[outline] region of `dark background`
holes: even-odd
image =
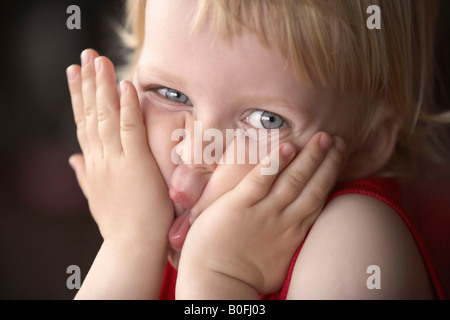
[[[71,64],[79,62],[79,55],[83,49],[91,47],[108,56],[116,64],[120,64],[122,51],[113,28],[113,23],[121,20],[123,14],[122,1],[65,1],[61,0],[31,1],[1,1],[0,3],[0,248],[0,299],[72,299],[76,292],[66,287],[67,274],[66,270],[69,265],[78,265],[84,278],[101,244],[101,238],[67,160],[70,155],[79,151],[64,70]],[[449,297],[450,291],[450,174],[447,163],[439,166],[423,163],[420,181],[407,186],[407,204],[431,254]],[[447,38],[450,33],[450,1],[442,0],[441,21],[438,29],[437,60],[440,81],[436,91],[436,97],[442,110],[449,109],[450,69],[450,46]],[[66,29],[67,6],[77,4],[81,10],[81,30],[70,30]]]

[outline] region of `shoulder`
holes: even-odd
[[[326,206],[312,228],[297,259],[292,276],[287,298],[292,299],[417,299],[433,298],[426,268],[419,250],[409,230],[397,213],[385,203],[375,198],[359,194],[348,194],[337,197]]]

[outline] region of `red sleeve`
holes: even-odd
[[[369,178],[340,184],[335,188],[326,202],[325,206],[332,200],[338,196],[353,193],[367,195],[378,199],[389,205],[402,219],[409,229],[414,238],[426,264],[432,283],[434,287],[436,296],[440,299],[445,299],[444,294],[431,260],[427,251],[420,237],[399,204],[401,203],[401,191],[399,185],[395,179],[387,178]],[[160,297],[161,300],[171,300],[175,299],[175,290],[177,271],[167,262],[163,280]],[[268,300],[285,300],[288,292],[293,271],[299,254],[308,234],[295,253],[291,262],[286,279],[281,290],[275,293],[260,296],[261,299]]]
[[[333,191],[327,200],[325,206],[332,200],[338,196],[353,193],[366,195],[377,198],[387,204],[397,212],[409,229],[415,240],[418,247],[421,252],[434,288],[436,297],[440,299],[445,299],[442,288],[439,281],[431,260],[427,251],[419,235],[399,205],[401,202],[401,192],[400,187],[395,179],[387,178],[372,178],[343,183],[338,185]],[[288,292],[293,271],[295,264],[304,242],[304,240],[293,257],[285,282],[280,292],[270,295],[262,296],[263,299],[272,299],[285,300]]]
[[[169,261],[168,263],[167,261],[163,277],[159,300],[175,300],[175,289],[177,276],[177,272],[172,266]]]

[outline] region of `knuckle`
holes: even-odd
[[[137,124],[132,121],[124,119],[121,119],[120,123],[120,127],[121,131],[126,132],[130,131],[134,131],[137,130]]]
[[[296,188],[301,188],[306,184],[307,180],[308,180],[306,175],[302,172],[299,170],[294,170],[293,172],[288,174],[287,177],[287,179],[289,184]]]
[[[81,116],[76,116],[74,117],[74,121],[77,127],[80,128],[84,128],[85,124],[84,114],[83,116],[79,115]]]
[[[240,185],[240,191],[238,192],[240,196],[246,199],[246,201],[252,201],[250,202],[261,200],[267,193],[268,189],[270,186],[270,182],[265,175],[258,174],[252,174],[248,176],[244,179]]]
[[[295,197],[295,196],[291,191],[293,190],[288,190],[280,188],[281,189],[274,190],[272,199],[269,204],[276,210],[280,211],[280,212],[285,208],[292,202]]]
[[[90,103],[89,104],[85,104],[84,109],[84,113],[85,117],[90,117],[94,116],[96,112],[96,108],[94,104]]]
[[[85,129],[84,122],[83,125],[77,127],[77,136],[79,141],[83,140],[85,137],[86,132]]]
[[[98,109],[97,114],[98,122],[104,122],[110,117],[110,113],[105,109],[107,108],[99,108],[99,111]]]
[[[325,201],[328,194],[328,190],[322,186],[315,186],[313,190],[309,193],[308,194],[306,201],[306,206],[312,210],[313,211],[315,211],[319,209],[324,201]]]
[[[263,175],[258,172],[259,173],[253,174],[250,176],[251,182],[252,184],[257,185],[265,185],[267,182],[266,176]]]
[[[311,195],[311,200],[320,205],[325,199],[326,198],[328,193],[328,189],[322,186],[316,186],[314,189],[314,190]]]

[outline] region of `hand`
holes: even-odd
[[[173,205],[169,198],[167,188],[147,142],[147,136],[136,90],[131,82],[125,81],[120,82],[121,95],[119,99],[113,65],[106,57],[99,57],[95,50],[87,49],[82,54],[82,66],[74,65],[68,68],[67,73],[77,131],[78,140],[83,154],[73,155],[69,161],[76,174],[80,186],[89,203],[90,209],[104,239],[139,237],[146,239],[151,237],[162,244],[167,243],[167,233],[173,220]]]
[[[257,165],[235,188],[226,193],[204,210],[194,222],[187,236],[181,256],[177,284],[177,298],[213,298],[223,299],[257,298],[259,294],[276,292],[281,288],[293,255],[320,212],[329,192],[335,184],[343,162],[344,142],[339,138],[332,139],[327,133],[317,133],[293,161],[295,151],[293,145],[285,144],[273,152],[279,152],[279,171],[277,175],[260,175],[261,164]]]

